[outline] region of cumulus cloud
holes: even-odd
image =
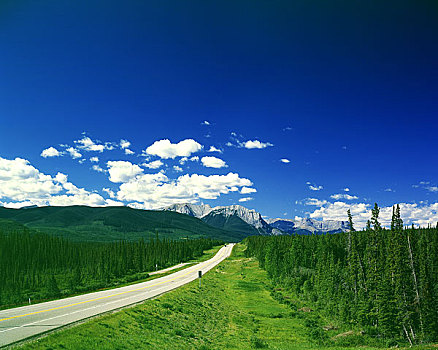
[[[229,173],[226,175],[212,175],[208,176],[195,174],[190,175],[188,174],[183,175],[174,180],[169,179],[164,173],[148,174],[142,174],[121,185],[117,194],[117,199],[133,202],[128,205],[139,208],[148,209],[158,208],[175,203],[186,202],[192,203],[196,202],[200,199],[216,199],[222,194],[227,194],[231,192],[237,192],[239,188],[252,186],[252,182],[248,179],[242,178],[236,173]]]
[[[156,160],[148,163],[143,163],[142,166],[144,166],[150,169],[157,169],[163,166],[165,164],[160,160]]]
[[[42,173],[31,165],[29,161],[21,158],[16,158],[12,160],[5,159],[0,157],[0,197],[4,206],[13,207],[20,207],[32,205],[42,206],[49,205],[57,205],[61,206],[74,205],[105,206],[109,203],[100,195],[78,187],[68,181],[68,176],[62,173],[57,173],[55,177]]]
[[[123,149],[126,149],[130,147],[131,143],[127,140],[123,139],[121,139],[119,145],[120,143],[120,147]]]
[[[164,159],[173,159],[177,157],[189,157],[193,153],[200,151],[204,147],[193,139],[186,139],[177,143],[173,144],[167,139],[163,139],[155,142],[145,150],[147,154],[157,156]]]
[[[290,160],[285,158],[283,158],[279,160],[281,161],[280,162],[288,164],[286,163],[290,163]]]
[[[68,177],[67,175],[62,173],[58,172],[54,179],[55,179],[55,181],[60,183],[63,184],[67,183]]]
[[[238,144],[242,147],[249,149],[261,149],[273,146],[273,144],[269,142],[262,142],[258,140],[249,140]]]
[[[102,191],[107,193],[110,197],[111,198],[115,198],[116,196],[114,192],[114,191],[109,188],[102,188]]]
[[[99,158],[97,157],[91,157],[90,160],[90,162],[99,162]]]
[[[351,204],[339,201],[332,203],[327,203],[310,214],[311,218],[326,220],[347,220],[347,210],[350,209],[352,214],[354,223],[356,227],[361,229],[365,227],[367,220],[369,220],[371,216],[371,205],[366,203],[357,203]],[[400,203],[401,216],[405,225],[427,226],[427,224],[436,224],[438,221],[438,203],[429,204],[405,203]],[[388,227],[390,226],[392,214],[392,206],[382,207],[380,211],[379,220],[383,226]]]
[[[349,192],[351,190],[347,187],[343,189],[345,192]]]
[[[201,161],[204,167],[217,168],[219,168],[228,167],[226,163],[221,159],[216,157],[210,156],[205,156],[201,158]]]
[[[106,171],[98,165],[94,165],[93,164],[92,169],[98,172],[104,173]]]
[[[173,167],[174,171],[179,172],[183,172],[183,169],[180,167],[176,165],[174,166]]]
[[[52,147],[50,147],[48,148],[43,150],[40,155],[44,158],[53,157],[57,157],[63,154],[61,153],[63,152],[59,152],[56,148]]]
[[[323,186],[322,185],[318,185],[312,184],[309,182],[305,183],[307,184],[309,189],[313,191],[319,191],[323,189]]]
[[[206,120],[204,121],[200,124],[208,126],[212,124],[208,121]]]
[[[31,199],[42,199],[47,198],[54,194],[58,193],[62,190],[62,186],[53,179],[50,175],[46,175],[42,173],[30,164],[30,162],[21,158],[15,158],[14,160],[10,160],[0,157],[0,198],[8,198],[17,201],[23,201]]]
[[[330,196],[333,199],[337,200],[342,199],[351,200],[358,199],[358,197],[357,196],[353,196],[348,194],[334,194]]]
[[[253,197],[243,197],[245,198],[241,198],[237,201],[241,202],[245,202],[250,201],[254,199]]]
[[[74,141],[78,148],[83,150],[86,151],[93,151],[102,152],[106,149],[111,149],[111,146],[104,144],[94,142],[90,137],[84,136],[82,139]]]
[[[144,170],[137,165],[127,161],[108,161],[107,164],[109,175],[109,181],[116,183],[122,183],[127,182],[131,179],[142,173]]]
[[[254,188],[246,187],[242,187],[241,191],[239,192],[242,194],[248,194],[257,192],[258,191]]]
[[[82,154],[76,149],[72,147],[67,148],[66,150],[70,155],[73,159],[81,158],[82,156]]]
[[[135,153],[135,152],[127,148],[124,150],[124,151],[126,155],[131,155]]]
[[[179,160],[179,164],[182,165],[183,165],[189,161],[194,161],[192,162],[199,161],[199,157],[197,156],[193,156],[189,158],[187,157],[183,157]]]
[[[214,146],[210,146],[209,150],[207,151],[210,152],[214,152],[223,153],[223,152],[222,150],[217,148]]]
[[[310,206],[322,206],[328,203],[326,200],[320,200],[316,198],[307,198],[304,200],[304,204]]]

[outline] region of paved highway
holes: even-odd
[[[214,257],[208,260],[166,276],[149,281],[109,290],[96,292],[78,296],[32,305],[0,311],[0,348],[14,343],[84,319],[140,302],[177,288],[198,278],[198,270],[204,274],[229,256],[234,245],[229,243],[226,247],[222,247]]]

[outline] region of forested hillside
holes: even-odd
[[[170,211],[152,211],[135,209],[127,207],[99,207],[76,206],[58,207],[51,206],[49,207],[39,207],[23,209],[11,209],[0,207],[0,218],[14,220],[27,226],[55,236],[68,238],[70,240],[96,242],[105,242],[122,240],[133,241],[154,239],[158,233],[159,239],[211,238],[237,242],[248,235],[213,227],[194,217]]]
[[[129,282],[147,277],[147,272],[173,265],[199,256],[206,250],[220,244],[220,241],[212,239],[191,239],[183,240],[153,239],[147,242],[143,240],[132,242],[123,241],[115,242],[73,242],[63,238],[36,232],[14,221],[0,219],[0,307],[22,303],[27,301],[30,296],[33,301],[53,298],[116,285],[122,282]]]
[[[378,220],[379,210],[376,204],[373,210],[371,219],[366,230],[336,234],[305,236],[250,236],[244,241],[247,246],[246,255],[257,257],[260,264],[274,281],[294,291],[296,295],[346,323],[361,326],[368,334],[382,338],[403,340],[412,344],[438,340],[438,228],[404,228],[399,208],[394,208],[391,230],[382,228]]]

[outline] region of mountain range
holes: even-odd
[[[205,222],[211,226],[234,232],[241,234],[261,234],[265,235],[298,234],[319,234],[345,232],[349,230],[349,225],[348,221],[335,221],[333,220],[321,221],[309,218],[305,218],[297,220],[283,219],[263,219],[262,215],[254,210],[238,205],[212,207],[208,205],[200,204],[196,204],[182,203],[169,206],[161,209],[167,211],[172,211],[184,214],[198,218]]]
[[[348,231],[348,222],[342,221],[320,221],[312,219],[293,220],[281,219],[270,219],[265,220],[259,212],[239,205],[212,207],[208,205],[183,203],[173,205],[159,210],[144,210],[125,207],[102,207],[98,208],[85,206],[45,207],[34,207],[15,209],[0,207],[0,217],[3,221],[0,226],[5,225],[4,219],[18,222],[34,230],[68,238],[77,241],[108,241],[127,240],[134,241],[140,239],[148,240],[157,236],[161,238],[176,239],[207,237],[219,239],[230,242],[237,242],[250,235],[314,234],[333,233]]]

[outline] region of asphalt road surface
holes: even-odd
[[[225,247],[222,247],[213,258],[190,267],[157,279],[114,289],[96,292],[78,296],[32,305],[10,309],[0,311],[0,347],[6,346],[78,321],[133,304],[138,303],[184,285],[198,278],[198,270],[204,274],[225,259],[231,254],[233,244],[229,244]]]

